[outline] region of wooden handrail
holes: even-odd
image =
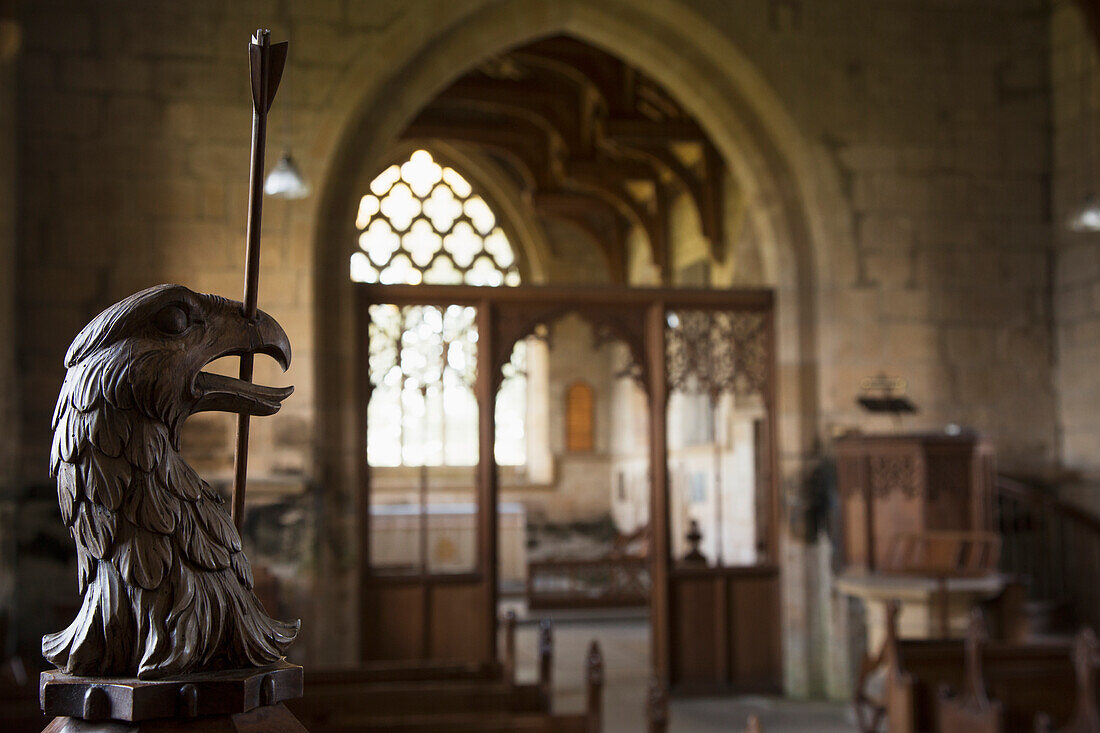
[[[1066,623],[1086,624],[1100,629],[1100,591],[1093,580],[1100,569],[1100,518],[1058,497],[1054,490],[1000,474],[995,483],[996,528],[1002,535],[1002,571],[1019,577],[1027,585],[1029,599],[1042,604],[1048,614],[1045,618],[1049,625],[1043,627],[1044,617],[1040,615],[1037,629],[1048,632],[1066,629]]]
[[[1100,536],[1100,519],[1084,510],[1036,486],[1002,474],[997,476],[995,487],[996,493],[1001,496],[1005,496],[1050,510],[1083,526]]]

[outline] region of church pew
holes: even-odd
[[[979,615],[972,622],[966,642],[966,672],[962,691],[957,696],[941,690],[938,713],[939,733],[1000,733],[1011,730],[1030,730],[1030,722],[1034,718],[1036,731],[1051,731],[1051,715],[1038,711],[1052,699],[1064,703],[1070,696],[1069,689],[1058,687],[1052,690],[1064,677],[1065,667],[1060,665],[1057,672],[1059,682],[1053,683],[1041,674],[1014,677],[999,684],[987,682],[983,667],[984,626]],[[1100,715],[1097,704],[1098,690],[1094,673],[1097,657],[1097,644],[1095,636],[1089,628],[1077,634],[1073,647],[1072,659],[1076,684],[1073,699],[1074,711],[1067,724],[1059,733],[1100,733]],[[1007,704],[987,696],[986,689],[998,690]]]
[[[382,667],[306,673],[304,697],[287,705],[312,733],[364,733],[387,730],[408,732],[484,730],[489,731],[541,731],[591,733],[601,730],[602,709],[603,661],[597,642],[591,644],[586,662],[586,710],[579,714],[567,715],[551,713],[553,640],[548,623],[541,626],[539,636],[539,680],[533,684],[520,684],[515,681],[514,618],[505,620],[505,662],[500,665],[473,666],[451,665],[396,665],[390,678]]]
[[[942,733],[1001,733],[1004,729],[1004,710],[1000,700],[990,700],[987,694],[987,684],[982,672],[982,645],[987,639],[987,631],[980,611],[975,610],[972,614],[964,646],[964,676],[961,688],[956,693],[945,685],[940,688],[937,705],[938,730]]]
[[[1100,707],[1097,702],[1097,683],[1095,671],[1100,661],[1100,651],[1096,636],[1092,630],[1086,628],[1079,633],[1074,641],[1073,660],[1076,679],[1074,712],[1067,726],[1058,729],[1056,733],[1097,733],[1100,729]],[[1043,713],[1036,719],[1036,732],[1041,733],[1054,733],[1049,714]]]
[[[1073,710],[1073,670],[1069,662],[1070,644],[1061,642],[1041,643],[991,642],[982,646],[980,662],[986,692],[989,698],[1001,701],[1003,708],[1003,731],[1033,731],[1036,713],[1046,711],[1057,726],[1065,724]],[[897,608],[888,609],[886,639],[878,659],[884,669],[884,689],[880,699],[870,701],[880,705],[889,733],[913,733],[936,730],[937,695],[943,685],[962,691],[966,681],[966,643],[957,639],[929,640],[898,640],[897,635]],[[865,714],[868,703],[867,685],[870,677],[865,666],[856,697],[861,730],[873,730],[872,723]],[[968,727],[968,733],[977,733],[976,729]]]

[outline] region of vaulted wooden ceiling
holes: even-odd
[[[429,145],[433,140],[474,149],[495,161],[514,181],[540,217],[564,220],[592,236],[602,247],[613,282],[626,281],[627,237],[633,227],[640,227],[648,238],[653,259],[666,283],[669,279],[670,208],[676,194],[682,190],[692,199],[714,257],[720,260],[724,251],[723,181],[725,168],[720,155],[696,121],[660,86],[632,67],[599,49],[567,37],[553,37],[516,48],[479,66],[455,81],[417,115],[402,137]]]

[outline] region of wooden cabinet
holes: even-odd
[[[838,485],[840,499],[844,558],[847,565],[876,570],[884,567],[893,539],[900,533],[936,530],[989,530],[992,526],[991,496],[994,477],[993,451],[989,441],[977,434],[966,433],[959,435],[931,434],[883,435],[853,435],[840,438],[836,441]]]

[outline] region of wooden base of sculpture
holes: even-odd
[[[57,716],[43,733],[168,733],[178,731],[201,731],[205,733],[272,731],[276,733],[298,733],[306,730],[282,703],[303,696],[303,672],[300,666],[282,662],[267,667],[183,676],[175,679],[148,681],[131,678],[107,678],[75,677],[57,671],[43,672],[40,678],[40,704],[46,716]]]
[[[306,729],[282,703],[258,708],[249,712],[233,715],[207,716],[191,719],[174,718],[150,720],[133,723],[114,721],[93,722],[71,717],[57,717],[44,729],[43,733],[185,733],[288,733],[306,733]]]

